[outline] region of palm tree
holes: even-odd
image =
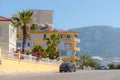
[[[28,33],[27,34],[28,30],[34,30],[38,28],[38,25],[36,24],[32,24],[30,23],[34,20],[32,18],[33,12],[29,10],[27,11],[22,10],[24,11],[20,12],[19,12],[17,17],[12,17],[12,21],[13,23],[12,24],[19,29],[21,29],[23,33],[23,37],[22,48],[22,52],[23,54],[25,50],[23,49],[25,49],[26,41],[26,37]]]
[[[59,57],[58,47],[58,43],[62,40],[60,40],[60,36],[57,34],[51,34],[50,37],[45,39],[46,41],[47,39],[47,51],[45,52],[48,52],[50,60],[51,59],[57,59],[55,58]]]
[[[88,54],[84,54],[80,56],[80,62],[82,65],[83,66],[87,66],[87,62],[89,61],[90,57]]]

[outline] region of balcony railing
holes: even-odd
[[[74,49],[74,50],[79,51],[81,50],[79,49],[81,48],[77,47],[75,48]]]
[[[72,41],[79,42],[80,42],[80,39],[78,38],[62,38],[62,40]]]
[[[80,39],[78,38],[74,38],[74,41],[79,42],[80,42]]]

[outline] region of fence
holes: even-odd
[[[21,54],[19,56],[19,53],[11,52],[3,50],[1,50],[1,56],[2,58],[6,58],[15,60],[19,60],[29,62],[41,63],[46,64],[59,65],[61,64],[62,60],[51,60],[47,58],[42,58],[38,60],[37,57],[31,55]]]

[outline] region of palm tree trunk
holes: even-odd
[[[23,30],[23,38],[22,47],[22,51],[23,55],[25,51],[26,40],[27,32],[26,27],[27,29],[26,25],[24,25]]]

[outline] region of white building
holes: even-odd
[[[0,16],[0,46],[3,53],[3,51],[12,52],[16,50],[16,28],[11,25],[11,20],[7,18]]]

